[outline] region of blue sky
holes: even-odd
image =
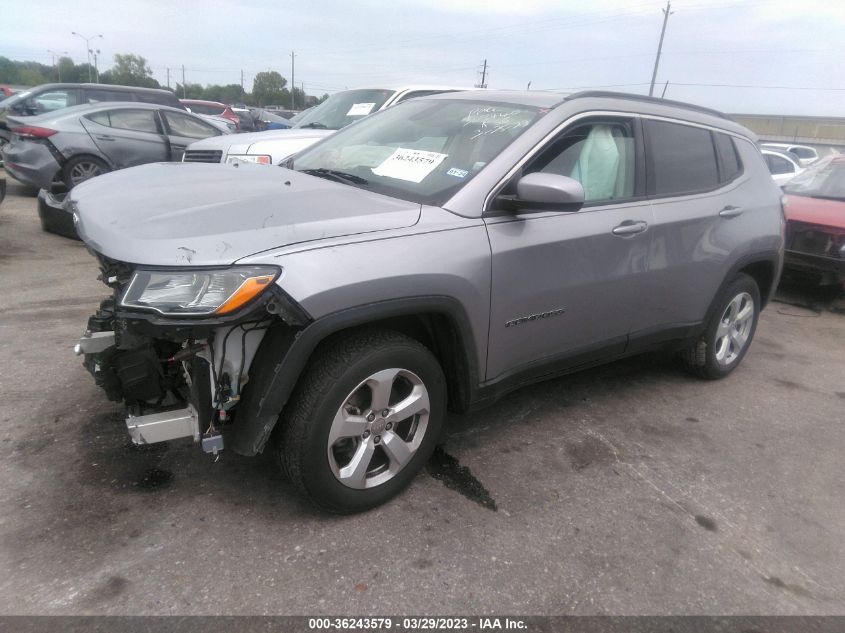
[[[255,72],[273,68],[290,78],[290,50],[296,50],[296,82],[314,95],[346,88],[428,82],[470,87],[479,80],[481,60],[488,59],[490,88],[543,89],[570,91],[591,87],[643,93],[648,90],[665,0],[598,0],[575,2],[564,0],[347,0],[278,1],[228,0],[73,0],[34,0],[30,3],[6,2],[0,23],[0,56],[51,63],[49,49],[69,52],[76,62],[85,61],[85,44],[70,31],[104,35],[97,43],[106,61],[115,53],[131,52],[145,56],[162,84],[170,66],[172,84],[179,78],[184,63],[187,81],[203,83],[238,83],[243,69],[248,90]],[[732,112],[845,116],[845,75],[838,66],[845,50],[845,0],[674,0],[658,78],[658,95],[668,80],[667,98],[686,100]]]

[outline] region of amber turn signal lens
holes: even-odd
[[[238,309],[263,292],[274,279],[274,275],[263,275],[246,279],[240,286],[214,313],[217,314],[227,314]]]

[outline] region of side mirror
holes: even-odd
[[[515,198],[510,200],[508,205],[514,209],[522,212],[555,210],[560,211],[576,211],[582,207],[585,201],[585,195],[582,183],[572,178],[555,174],[535,172],[522,177],[516,184],[517,194]]]

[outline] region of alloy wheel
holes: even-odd
[[[715,357],[718,364],[725,367],[735,362],[748,342],[750,333],[754,322],[754,300],[748,292],[742,292],[735,296],[728,304],[722,316],[716,332],[715,343]]]
[[[70,172],[70,177],[72,185],[77,185],[89,179],[102,174],[103,170],[101,166],[96,163],[88,161],[80,161],[73,166]]]
[[[343,485],[356,489],[372,488],[387,482],[407,466],[422,443],[428,426],[430,410],[429,394],[422,380],[414,373],[404,369],[392,368],[376,372],[360,383],[346,398],[333,419],[328,438],[328,461],[335,476]]]

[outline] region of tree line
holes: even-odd
[[[60,57],[54,66],[32,61],[16,61],[0,56],[0,84],[32,86],[55,82],[82,83],[90,80],[105,84],[171,89],[179,98],[211,100],[230,104],[239,103],[255,106],[276,105],[292,107],[295,99],[296,109],[321,102],[327,98],[327,93],[319,97],[307,95],[301,88],[294,88],[292,96],[286,78],[276,71],[263,71],[254,76],[252,92],[246,92],[240,84],[208,85],[186,82],[184,86],[177,82],[174,89],[163,86],[154,78],[152,70],[143,56],[132,54],[115,54],[113,67],[98,72],[88,63],[76,64],[68,57]]]

